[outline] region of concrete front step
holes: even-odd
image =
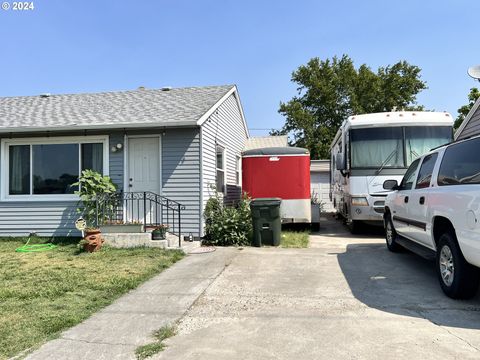
[[[168,248],[168,240],[151,240],[151,233],[112,233],[110,234],[102,234],[106,245],[118,248],[126,248],[142,246],[151,247]]]
[[[105,244],[117,248],[128,248],[141,246],[152,247],[158,247],[168,249],[182,249],[185,253],[189,253],[192,250],[201,246],[201,241],[197,241],[189,242],[182,239],[179,248],[179,240],[177,235],[166,233],[166,239],[162,240],[151,240],[151,232],[147,232],[145,233],[113,233],[107,234],[103,233],[102,235],[105,241]]]

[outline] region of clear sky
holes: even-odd
[[[466,74],[468,66],[480,64],[480,49],[478,30],[480,2],[459,0],[396,0],[277,1],[225,0],[210,1],[194,0],[135,0],[34,0],[34,11],[0,10],[0,96],[6,96],[127,90],[144,86],[148,88],[237,84],[249,127],[253,129],[280,128],[285,120],[277,112],[280,101],[288,101],[297,91],[290,79],[292,71],[313,57],[324,59],[347,53],[358,65],[365,63],[374,69],[405,60],[422,68],[422,77],[429,86],[417,99],[429,109],[448,111],[456,118],[458,108],[466,103],[469,89],[478,84]],[[253,130],[251,135],[262,135],[268,132]]]

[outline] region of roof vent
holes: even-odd
[[[173,88],[170,86],[165,86],[167,87],[163,87],[162,86],[161,91],[169,91]]]
[[[51,96],[51,94],[49,93],[44,93],[40,94],[40,97],[43,98],[47,98]]]
[[[139,85],[138,90],[146,90],[146,87],[144,86],[140,86]]]

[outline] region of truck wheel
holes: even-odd
[[[455,237],[452,233],[446,232],[440,236],[437,249],[436,260],[436,264],[437,272],[441,288],[446,295],[452,298],[459,299],[465,299],[473,297],[477,291],[479,282],[479,269],[473,266],[466,261],[458,245]]]
[[[397,242],[397,240],[398,236],[394,228],[393,223],[391,219],[391,217],[388,213],[384,221],[385,231],[385,235],[387,248],[392,252],[398,252],[402,250],[401,244],[400,246]]]
[[[355,235],[361,233],[362,225],[363,225],[361,221],[355,220],[351,220],[349,224],[348,225],[349,231],[350,229],[351,234]]]

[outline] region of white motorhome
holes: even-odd
[[[337,212],[344,217],[352,232],[356,231],[361,222],[382,225],[385,199],[390,192],[382,188],[385,180],[396,180],[400,182],[406,170],[413,160],[434,148],[452,141],[453,137],[453,118],[447,112],[413,112],[399,111],[352,116],[345,120],[338,131],[331,145],[330,197]]]

